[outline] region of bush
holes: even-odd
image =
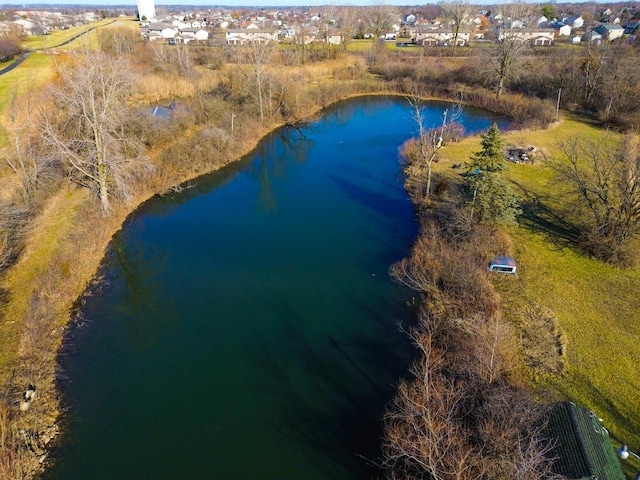
[[[17,36],[13,35],[0,35],[0,62],[5,62],[11,60],[16,55],[21,54],[20,40]]]

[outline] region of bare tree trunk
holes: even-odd
[[[469,3],[465,0],[449,0],[441,2],[441,7],[445,13],[453,22],[453,38],[452,52],[455,57],[458,44],[459,35],[462,23],[468,17],[470,9]]]
[[[52,151],[69,164],[71,180],[90,189],[97,195],[103,212],[108,213],[111,208],[111,199],[115,197],[126,200],[135,186],[135,179],[153,168],[144,157],[142,139],[126,135],[127,101],[132,91],[134,79],[128,64],[120,58],[115,59],[100,52],[74,58],[75,63],[62,65],[60,72],[60,83],[50,92],[56,108],[42,108],[43,122],[43,137]]]

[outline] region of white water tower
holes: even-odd
[[[155,5],[154,0],[137,0],[137,3],[139,18],[142,22],[143,18],[148,21],[155,18]]]

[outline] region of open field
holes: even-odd
[[[537,374],[531,371],[529,380],[535,388],[555,390],[561,396],[588,407],[598,415],[615,440],[628,444],[632,451],[640,450],[640,403],[637,399],[640,391],[640,367],[637,361],[640,357],[640,323],[640,303],[636,300],[640,288],[640,270],[624,271],[584,256],[571,244],[566,225],[554,216],[564,204],[564,199],[555,196],[551,170],[542,161],[535,164],[509,164],[505,175],[513,182],[523,199],[525,213],[519,227],[510,232],[514,240],[514,253],[519,266],[518,278],[500,278],[496,283],[506,306],[505,315],[517,318],[519,307],[534,303],[550,308],[555,314],[567,340],[567,369],[562,375]],[[559,154],[558,141],[577,135],[592,137],[606,133],[589,120],[567,115],[560,123],[544,131],[506,133],[504,143],[527,147],[531,145],[545,152],[548,157]],[[480,139],[473,138],[445,147],[442,152],[443,161],[438,164],[439,174],[455,180],[459,171],[451,168],[452,164],[467,162],[471,152],[480,150]],[[640,465],[633,465],[627,472],[638,471]]]
[[[78,35],[96,28],[116,23],[124,24],[125,20],[118,19],[114,23],[114,19],[105,19],[97,22],[93,22],[89,24],[71,28],[64,30],[56,30],[47,35],[39,35],[27,36],[22,42],[23,48],[34,50],[46,49],[56,47]],[[137,23],[130,21],[128,23],[135,24],[137,28]]]

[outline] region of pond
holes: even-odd
[[[395,384],[408,368],[414,350],[398,325],[408,326],[416,316],[414,293],[395,285],[388,276],[389,265],[407,255],[417,232],[413,209],[404,189],[397,148],[416,131],[407,102],[403,98],[368,97],[343,102],[325,111],[319,119],[299,128],[284,127],[263,140],[253,153],[232,166],[191,182],[193,187],[171,197],[154,198],[136,210],[114,238],[102,266],[100,287],[84,298],[79,325],[68,332],[68,347],[59,360],[65,377],[60,386],[67,411],[58,448],[52,454],[56,464],[43,477],[47,479],[363,479],[375,476],[385,404],[393,397]],[[461,122],[471,130],[487,129],[493,119],[486,111],[466,110]],[[427,120],[439,124],[446,104],[432,103],[426,109]]]

